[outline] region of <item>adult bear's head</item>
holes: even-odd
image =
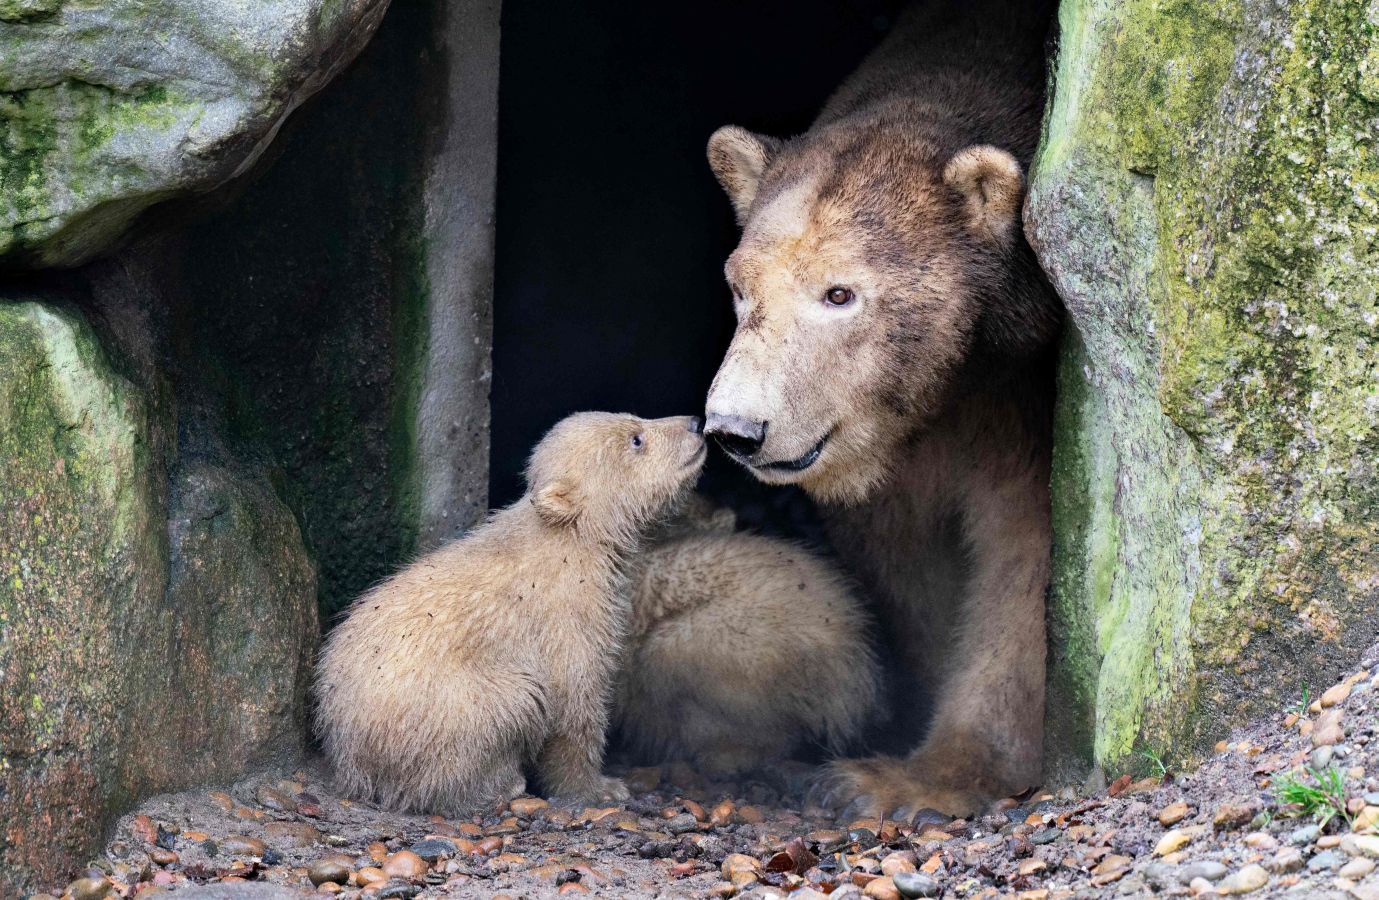
[[[874,123],[859,129],[840,122],[786,143],[729,125],[715,132],[708,144],[709,163],[736,210],[743,237],[724,268],[739,319],[734,338],[709,391],[707,431],[765,483],[796,483],[824,502],[858,503],[885,480],[905,444],[941,407],[958,372],[978,349],[996,359],[1025,356],[1047,343],[1057,328],[1058,313],[1019,226],[1025,177],[1012,154],[986,144],[948,150],[903,128]]]

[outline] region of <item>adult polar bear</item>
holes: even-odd
[[[1052,351],[1061,311],[1020,228],[1025,172],[1037,143],[1042,112],[1047,9],[1030,0],[940,0],[916,6],[830,100],[808,133],[783,141],[726,125],[709,139],[708,161],[736,210],[743,237],[724,267],[738,318],[737,330],[708,395],[708,431],[761,481],[799,485],[824,506],[832,540],[875,597],[889,632],[903,636],[907,666],[934,684],[935,713],[926,739],[905,758],[878,757],[835,763],[826,800],[872,814],[933,808],[958,815],[1039,782],[1044,698],[1044,600],[1049,571]]]

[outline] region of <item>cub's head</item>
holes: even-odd
[[[555,528],[573,528],[592,538],[627,544],[683,497],[697,479],[707,454],[699,417],[676,417],[648,420],[625,414],[586,412],[571,415],[554,426],[534,448],[527,468],[528,499],[543,522]]]
[[[707,147],[711,167],[735,208],[743,238],[724,266],[739,324],[707,400],[708,432],[757,477],[768,483],[796,483],[825,502],[858,503],[886,478],[904,443],[939,409],[957,372],[978,345],[998,355],[1027,355],[1053,338],[1059,314],[1019,227],[1025,182],[1020,164],[1008,152],[983,144],[948,153],[904,129],[832,127],[788,143],[730,126],[715,131]]]

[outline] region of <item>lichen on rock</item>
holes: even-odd
[[[1379,164],[1373,151],[1379,119],[1370,84],[1378,30],[1365,0],[1173,0],[1066,0],[1060,13],[1061,43],[1046,138],[1032,176],[1027,230],[1069,310],[1072,329],[1062,374],[1056,461],[1055,629],[1095,638],[1054,648],[1054,702],[1073,703],[1085,740],[1055,749],[1109,763],[1122,760],[1139,746],[1193,748],[1258,704],[1288,698],[1373,639],[1379,590],[1379,353],[1379,311],[1373,274],[1379,267]]]
[[[241,3],[122,0],[97,4],[41,0],[0,1],[0,264],[76,265],[109,248],[143,210],[168,197],[208,191],[247,169],[270,142],[285,117],[355,55],[372,33],[387,6],[387,0],[277,0],[271,3]]]

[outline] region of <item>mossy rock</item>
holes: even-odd
[[[0,265],[75,266],[112,246],[143,210],[166,198],[208,191],[247,169],[272,139],[284,118],[356,54],[373,32],[389,0],[288,0],[271,3],[226,3],[215,0],[113,0],[96,4],[58,0],[0,0]]]
[[[294,519],[263,477],[214,461],[170,458],[160,451],[162,422],[148,398],[118,371],[80,314],[34,302],[0,303],[0,516],[0,822],[0,896],[56,886],[97,849],[106,826],[138,796],[235,774],[250,762],[300,754],[309,663],[317,636],[314,573]]]
[[[1139,749],[1189,756],[1248,714],[1295,702],[1304,684],[1319,688],[1374,638],[1379,620],[1379,314],[1374,273],[1379,270],[1378,17],[1370,0],[1172,0],[1064,0],[1059,19],[1061,38],[1045,141],[1033,170],[1027,229],[1071,316],[1062,372],[1054,486],[1056,534],[1050,707],[1055,759],[1122,765]]]

